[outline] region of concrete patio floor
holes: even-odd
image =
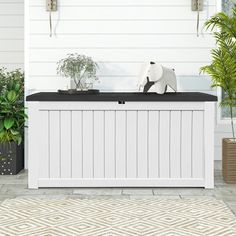
[[[224,183],[222,178],[221,171],[221,162],[217,161],[215,164],[215,189],[191,188],[41,188],[37,190],[31,190],[27,188],[27,171],[23,171],[19,174],[15,176],[0,176],[0,201],[10,198],[23,198],[28,197],[51,198],[49,199],[56,198],[125,198],[129,199],[134,198],[169,198],[202,197],[211,197],[222,200],[227,204],[236,216],[236,184],[228,184]]]

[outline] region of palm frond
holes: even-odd
[[[233,13],[232,16],[230,16],[223,12],[218,13],[205,22],[205,28],[211,31],[218,30],[226,35],[224,36],[229,38],[232,37],[236,39],[236,4],[235,4],[232,10]]]

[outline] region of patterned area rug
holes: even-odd
[[[236,235],[236,218],[222,201],[211,199],[181,199],[177,200],[171,199],[145,199],[139,200],[117,199],[65,199],[45,200],[37,199],[15,199],[3,201],[0,206],[0,236],[11,236],[15,235],[24,236],[75,236],[79,235],[86,236],[148,236],[230,236]]]

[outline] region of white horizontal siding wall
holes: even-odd
[[[0,0],[0,67],[5,67],[10,70],[18,68],[23,68],[23,40],[24,30],[23,26],[24,18],[24,0]]]
[[[209,80],[204,76],[199,76],[199,67],[211,61],[209,52],[214,43],[210,35],[202,29],[203,22],[216,12],[216,0],[204,0],[204,11],[200,13],[200,27],[201,35],[197,39],[196,32],[196,23],[197,13],[191,11],[191,0],[99,0],[58,0],[58,11],[52,13],[54,37],[50,38],[49,31],[48,12],[45,11],[45,0],[39,0],[29,1],[29,77],[26,82],[27,89],[34,90],[44,90],[64,88],[69,84],[67,79],[59,78],[56,73],[56,62],[70,53],[87,54],[99,63],[100,68],[98,74],[101,82],[96,86],[103,90],[120,90],[135,91],[141,63],[150,60],[159,61],[167,66],[175,69],[178,76],[179,90],[212,92],[209,86]]]

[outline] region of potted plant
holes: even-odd
[[[0,129],[0,175],[12,174],[16,174],[24,168],[23,138],[24,130],[24,124],[27,117],[25,113],[24,100],[24,74],[20,70],[16,70],[11,72],[7,72],[6,69],[0,69]]]
[[[210,75],[212,79],[212,87],[221,87],[224,94],[220,105],[225,107],[229,109],[232,132],[232,137],[228,138],[224,138],[222,142],[223,165],[222,168],[224,181],[230,183],[236,183],[236,140],[234,126],[234,120],[233,111],[236,106],[236,6],[235,4],[232,10],[232,15],[228,15],[222,12],[217,14],[210,19],[205,23],[206,28],[213,31],[213,35],[216,40],[216,48],[212,50],[212,61],[211,65],[208,65],[201,68],[201,71],[206,73]]]
[[[57,72],[58,74],[70,79],[74,84],[75,88],[76,89],[69,89],[68,92],[70,93],[74,93],[86,91],[90,90],[90,92],[93,91],[97,91],[91,89],[95,81],[98,80],[96,74],[98,66],[91,58],[84,55],[72,54],[68,54],[66,58],[62,59],[57,63],[58,67],[57,68]],[[59,90],[59,92],[63,92],[64,91]]]

